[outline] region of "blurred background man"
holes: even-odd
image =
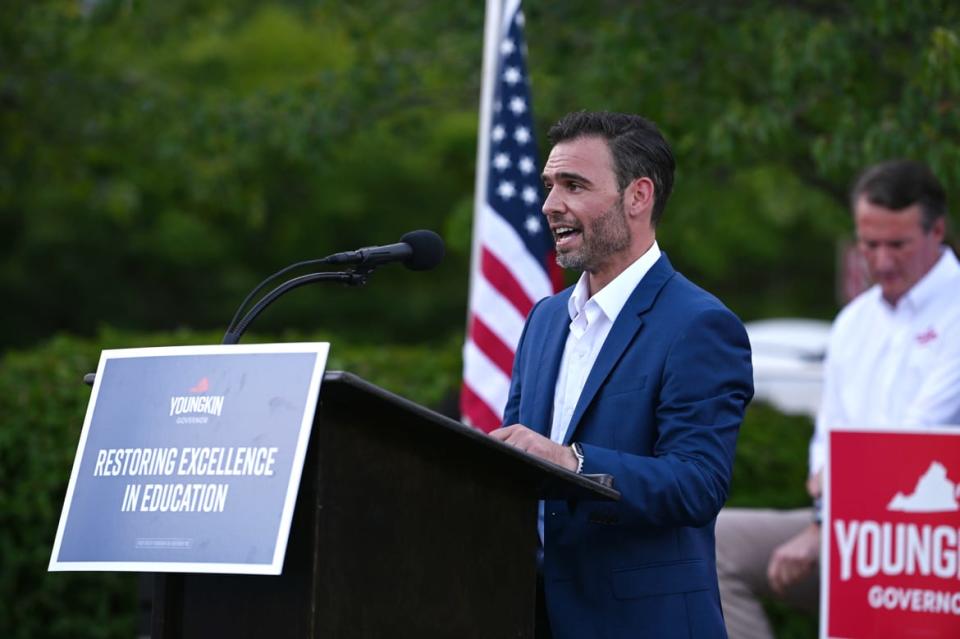
[[[790,511],[726,509],[717,520],[717,557],[722,601],[728,631],[732,639],[766,638],[774,636],[759,599],[774,596],[800,609],[816,611],[818,603],[821,475],[825,462],[825,442],[828,430],[835,427],[918,428],[960,424],[960,265],[952,250],[945,246],[947,202],[944,188],[928,167],[918,162],[897,159],[870,167],[861,175],[850,194],[857,242],[875,285],[846,306],[833,323],[825,367],[824,394],[810,447],[808,489],[815,507]]]

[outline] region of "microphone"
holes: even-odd
[[[400,260],[407,268],[417,271],[434,269],[442,260],[445,252],[444,242],[437,233],[429,230],[415,230],[407,233],[400,238],[400,242],[381,246],[372,246],[330,255],[323,260],[329,264],[357,264],[365,266],[374,266]]]

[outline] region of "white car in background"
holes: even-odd
[[[785,414],[804,415],[814,418],[819,408],[823,378],[823,365],[831,323],[821,320],[799,319],[769,319],[745,323],[751,345],[755,392],[754,400],[767,402]]]

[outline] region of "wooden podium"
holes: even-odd
[[[168,574],[156,576],[152,629],[153,639],[208,639],[212,637],[263,637],[272,639],[381,638],[388,637],[533,638],[535,600],[538,498],[618,499],[617,491],[528,455],[348,373],[328,372],[324,377],[290,533],[282,576]]]

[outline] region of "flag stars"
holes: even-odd
[[[501,181],[497,188],[497,193],[501,198],[505,200],[509,200],[516,194],[516,190],[514,184],[508,181]]]
[[[511,277],[503,279],[479,272],[471,274],[486,280],[492,295],[509,298],[509,287],[515,281],[532,280],[524,271],[535,262],[547,269],[554,244],[546,217],[539,210],[543,197],[543,189],[539,182],[540,165],[537,156],[534,124],[531,120],[532,100],[528,92],[531,77],[523,58],[527,49],[523,33],[524,17],[519,10],[520,0],[513,0],[501,8],[503,14],[492,28],[500,28],[500,33],[489,42],[499,60],[492,71],[493,90],[484,96],[485,128],[479,136],[487,135],[484,158],[478,170],[487,172],[482,180],[484,205],[478,214],[491,217],[510,228],[523,247],[525,259],[514,259],[504,264]],[[464,367],[464,387],[468,389],[490,388],[492,382],[502,387],[502,392],[484,393],[482,404],[464,411],[464,422],[485,429],[499,424],[498,415],[507,401],[505,384],[492,379],[493,366],[477,366],[468,361]],[[467,340],[472,349],[468,353],[477,352],[482,363],[500,360],[487,350],[486,342],[471,327]],[[550,293],[553,287],[549,281],[543,281],[534,292],[538,298]],[[481,316],[489,310],[471,300],[471,313]],[[496,238],[476,238],[483,247]],[[510,343],[507,351],[512,358],[516,346]],[[537,274],[536,280],[546,279]]]
[[[531,135],[530,130],[526,127],[521,126],[516,128],[513,135],[515,141],[519,144],[527,144],[531,139]]]
[[[535,215],[529,215],[526,219],[524,224],[525,228],[530,235],[535,235],[541,231],[542,225],[539,217]]]
[[[509,104],[509,108],[514,114],[518,116],[524,113],[527,109],[527,105],[525,100],[522,97],[516,96],[511,99]]]

